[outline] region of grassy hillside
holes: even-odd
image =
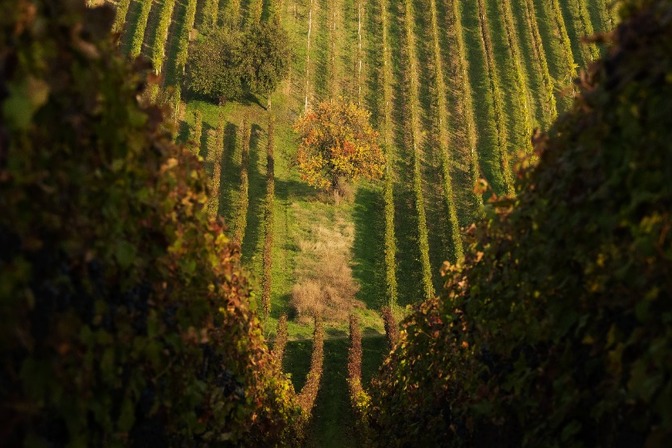
[[[270,310],[264,329],[272,337],[280,314],[289,313],[290,339],[308,339],[313,331],[307,320],[298,318],[291,305],[292,290],[312,272],[335,272],[359,287],[355,303],[348,303],[370,334],[383,334],[383,324],[378,312],[383,305],[394,305],[401,314],[404,306],[432,295],[442,287],[438,270],[442,261],[462,258],[462,236],[458,231],[483,212],[483,198],[473,192],[476,179],[485,178],[491,188],[484,195],[512,194],[516,160],[531,153],[530,137],[534,128],[545,128],[572,103],[571,78],[600,51],[580,42],[584,34],[608,30],[614,20],[604,1],[585,3],[579,0],[514,0],[507,4],[494,0],[221,0],[122,0],[118,2],[119,50],[130,55],[141,53],[154,61],[181,124],[180,138],[186,140],[195,128],[198,114],[202,117],[202,132],[195,149],[202,156],[220,198],[215,210],[241,242],[244,264],[251,277],[259,311],[262,307],[262,276],[270,292]],[[206,24],[236,28],[277,15],[289,34],[293,56],[289,76],[270,98],[254,98],[222,106],[193,97],[180,89],[189,44]],[[310,105],[338,96],[367,106],[388,158],[387,179],[378,183],[362,183],[353,188],[351,197],[337,202],[301,182],[294,164],[297,142],[291,126]],[[338,339],[326,345],[325,384],[338,376],[345,344]],[[270,119],[273,124],[273,194],[268,196],[267,156]],[[326,320],[327,335],[343,335],[347,331],[347,315]],[[289,372],[300,371],[301,350],[290,349],[285,365]],[[265,241],[270,245],[269,275],[263,276]],[[343,412],[330,410],[322,395],[316,412]]]

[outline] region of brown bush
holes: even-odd
[[[273,353],[280,367],[282,367],[282,360],[283,362],[285,348],[288,340],[288,336],[287,315],[283,313],[277,323],[277,331],[276,336],[273,347]]]
[[[383,316],[385,331],[390,349],[393,349],[399,339],[399,327],[397,322],[390,308],[386,306],[381,309],[381,311]]]

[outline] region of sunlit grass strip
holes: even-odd
[[[264,238],[262,277],[262,304],[266,317],[270,313],[271,303],[272,273],[272,264],[273,260],[272,255],[274,220],[275,177],[274,172],[274,119],[269,115],[267,147],[267,154],[266,189],[264,219]]]
[[[449,35],[455,39],[455,51],[451,51],[451,56],[449,61],[450,67],[456,76],[450,78],[454,83],[453,88],[459,92],[460,101],[455,105],[462,114],[464,128],[469,158],[468,162],[469,168],[470,185],[468,187],[469,193],[473,198],[477,214],[481,214],[483,207],[482,197],[473,191],[480,176],[479,159],[477,148],[477,139],[476,122],[474,114],[473,94],[469,77],[469,64],[466,54],[465,38],[461,18],[461,4],[459,0],[448,0],[448,5]]]
[[[618,24],[620,20],[619,19],[618,8],[615,0],[595,0],[598,2],[601,15],[601,19],[603,23],[606,28],[604,31],[612,31]]]
[[[523,68],[519,37],[515,27],[511,5],[510,1],[496,1],[498,14],[502,17],[506,35],[508,54],[514,72],[515,84],[512,89],[515,105],[515,111],[514,118],[519,129],[522,129],[523,135],[522,143],[525,145],[525,149],[531,151],[532,119],[532,110],[530,94],[527,88],[528,82],[527,75],[527,71]]]
[[[394,201],[394,186],[391,171],[393,152],[392,117],[391,105],[393,92],[392,87],[393,76],[391,54],[389,45],[388,0],[380,0],[382,19],[383,66],[382,73],[383,97],[383,128],[382,133],[387,165],[384,184],[385,242],[385,271],[387,299],[389,306],[395,306],[397,302],[398,288],[396,273],[397,269],[396,260],[397,249],[395,236]]]
[[[544,87],[544,92],[536,92],[541,102],[543,115],[542,124],[545,128],[550,125],[557,115],[557,107],[555,95],[555,84],[550,72],[540,33],[536,19],[536,12],[533,0],[522,0],[524,4],[523,12],[525,19],[525,28],[529,33],[527,38],[531,38],[533,50],[533,57],[542,79]]]
[[[161,6],[159,21],[157,28],[155,40],[152,46],[152,58],[154,67],[157,74],[161,72],[165,55],[165,47],[168,39],[168,35],[175,4],[175,0],[164,0]]]
[[[263,0],[250,0],[248,7],[248,12],[246,20],[246,24],[248,27],[256,24],[260,23],[262,14],[263,6]]]
[[[116,10],[115,17],[112,28],[112,32],[115,33],[121,32],[126,20],[126,16],[131,2],[131,0],[120,0],[117,6]]]
[[[237,30],[240,28],[242,20],[241,19],[241,0],[229,0],[224,13],[222,23],[228,28],[232,30]]]
[[[594,34],[593,26],[584,0],[566,0],[566,4],[573,19],[572,25],[575,31],[576,38],[579,39],[578,44],[583,62],[583,66],[585,66],[592,61],[596,60],[599,56],[599,51],[596,45],[581,42],[580,39],[591,36]]]
[[[511,175],[511,169],[508,154],[508,135],[506,124],[502,93],[500,85],[500,79],[495,62],[487,15],[485,9],[484,0],[478,0],[478,15],[480,32],[485,56],[486,68],[486,74],[488,81],[493,108],[494,116],[494,125],[496,132],[497,140],[495,149],[499,162],[499,167],[503,184],[503,188],[506,193],[511,195],[514,193]]]
[[[436,2],[436,0],[430,0],[430,9],[433,50],[433,65],[435,69],[438,106],[438,122],[440,153],[443,183],[443,193],[446,204],[450,232],[451,250],[453,257],[453,262],[460,261],[464,258],[464,254],[453,190],[451,170],[451,157],[450,138],[448,130],[448,111],[445,80],[441,60]]]
[[[214,26],[217,22],[218,12],[219,0],[205,0],[203,3],[199,26],[200,29],[205,29]]]
[[[249,166],[249,157],[251,130],[247,119],[244,119],[241,131],[241,156],[239,201],[235,211],[236,215],[233,232],[233,241],[241,245],[244,238],[247,225],[247,215],[249,204],[249,176],[248,172]]]
[[[322,322],[320,318],[315,317],[315,327],[313,341],[313,348],[310,367],[305,384],[298,395],[298,402],[306,415],[310,417],[319,391],[323,368],[324,356],[324,331]]]
[[[357,65],[356,69],[357,73],[356,77],[357,91],[357,104],[361,106],[362,98],[362,83],[363,61],[362,31],[362,25],[364,13],[364,9],[362,6],[362,0],[357,0],[357,18],[358,16],[357,29],[358,40],[357,47]]]
[[[605,0],[597,0],[592,4],[590,6],[590,10],[592,13],[594,21],[593,22],[593,27],[596,33],[601,33],[612,31],[613,27],[612,19],[609,13],[607,3]]]
[[[576,71],[575,59],[571,47],[571,42],[568,35],[566,26],[558,0],[551,0],[551,16],[554,22],[555,30],[555,35],[559,36],[561,44],[563,55],[565,59],[564,63],[569,71],[570,76],[574,76]]]
[[[145,32],[147,27],[149,15],[154,1],[152,0],[142,0],[141,9],[138,18],[138,22],[132,37],[131,42],[130,56],[133,58],[137,57],[141,53]]]
[[[338,22],[336,16],[337,12],[334,4],[335,0],[325,0],[326,4],[327,26],[328,24],[327,37],[327,71],[326,75],[327,89],[328,96],[331,98],[337,97],[340,84],[337,73],[337,60],[338,56],[337,51],[337,38],[336,27]]]
[[[429,255],[428,231],[422,183],[420,144],[419,91],[419,67],[417,59],[414,26],[415,21],[412,0],[405,0],[404,24],[407,50],[409,59],[409,65],[406,69],[409,80],[409,104],[408,104],[411,144],[413,159],[413,190],[415,194],[415,202],[418,224],[418,241],[422,271],[422,278],[424,298],[430,298],[434,296],[434,288],[432,280],[431,265]]]
[[[182,75],[184,71],[188,56],[189,40],[190,34],[194,24],[196,13],[197,0],[188,0],[185,20],[179,34],[175,66],[176,75],[176,79],[179,79]]]
[[[313,19],[313,13],[315,0],[310,0],[310,3],[308,15],[308,30],[306,40],[306,54],[305,77],[305,86],[304,109],[304,113],[308,111],[309,105],[309,99],[311,90],[310,79],[310,67],[311,63],[310,56],[311,42],[311,38]]]
[[[191,133],[190,138],[190,143],[192,146],[192,151],[195,155],[199,155],[202,135],[202,113],[197,109],[194,114],[194,126]]]
[[[208,139],[208,147],[207,161],[211,163],[213,168],[210,184],[210,194],[208,204],[208,213],[211,218],[217,218],[219,210],[220,186],[223,157],[223,141],[225,120],[221,118],[214,136]]]

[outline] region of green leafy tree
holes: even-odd
[[[297,156],[302,179],[311,185],[321,189],[336,191],[341,181],[354,180],[362,177],[372,179],[382,178],[386,159],[378,143],[378,134],[369,123],[369,112],[353,103],[340,100],[329,100],[319,104],[314,110],[310,110],[296,122],[295,129],[299,135],[300,141]]]
[[[212,31],[194,43],[190,49],[186,82],[188,88],[193,92],[215,98],[221,102],[239,99],[249,94],[269,95],[288,73],[291,54],[287,35],[276,20],[255,25],[243,32],[224,30]]]
[[[241,33],[221,30],[212,33],[192,44],[189,54],[186,82],[189,89],[193,92],[218,99],[221,103],[228,99],[240,98],[244,93],[243,83],[242,60],[241,56],[243,52]]]
[[[288,36],[277,20],[273,20],[269,22],[256,23],[246,32],[243,45],[242,60],[242,72],[247,89],[251,92],[263,95],[267,95],[274,91],[277,86],[288,74],[291,55]]]

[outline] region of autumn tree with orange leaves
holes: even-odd
[[[307,112],[294,125],[300,139],[297,157],[301,178],[312,186],[332,192],[337,191],[342,182],[355,180],[362,177],[369,179],[380,179],[384,173],[385,157],[377,142],[378,134],[369,123],[370,112],[351,102],[333,99],[322,102],[314,109]]]

